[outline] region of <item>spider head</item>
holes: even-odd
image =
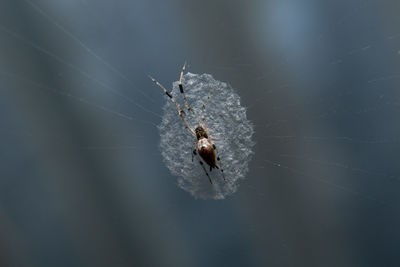
[[[204,127],[200,125],[201,126],[196,127],[195,131],[196,135],[196,137],[199,141],[201,138],[205,138],[208,139],[208,133],[206,129]]]

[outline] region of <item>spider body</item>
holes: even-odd
[[[204,162],[208,164],[210,168],[210,171],[214,168],[220,169],[219,168],[216,164],[216,157],[215,146],[208,137],[208,135],[207,131],[204,127],[200,125],[195,129],[197,141],[197,150],[199,155],[200,155]]]
[[[206,174],[208,178],[210,183],[213,184],[209,174],[204,166],[204,161],[210,168],[211,172],[213,168],[220,169],[223,179],[226,180],[223,169],[221,165],[220,159],[217,155],[216,147],[214,143],[212,142],[207,129],[205,126],[205,116],[204,114],[206,106],[206,102],[211,98],[211,92],[206,101],[202,106],[202,112],[201,116],[202,124],[196,127],[197,128],[192,128],[187,120],[186,113],[179,103],[178,103],[170,92],[156,80],[150,76],[149,77],[156,85],[160,87],[169,98],[175,105],[177,109],[179,117],[181,118],[184,128],[188,130],[197,140],[193,143],[193,147],[192,162],[194,157],[199,155],[199,162],[201,166]],[[187,101],[182,83],[183,74],[185,69],[186,63],[185,63],[182,68],[180,75],[179,84],[179,90],[182,96],[184,104],[188,112],[194,113],[194,111]]]

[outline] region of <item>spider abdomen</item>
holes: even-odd
[[[212,144],[209,139],[205,138],[202,138],[198,140],[197,147],[198,152],[201,157],[211,168],[216,167],[216,154]]]

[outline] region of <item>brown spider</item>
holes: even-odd
[[[205,118],[204,114],[206,103],[203,103],[202,108],[202,113],[201,118],[203,123],[199,125],[195,128],[189,126],[188,122],[186,120],[186,114],[179,103],[175,100],[171,93],[167,91],[163,85],[162,85],[156,80],[150,76],[148,77],[158,86],[159,86],[175,105],[176,105],[178,113],[182,121],[184,128],[188,130],[197,140],[193,141],[192,162],[194,156],[200,155],[199,162],[201,166],[206,174],[211,184],[213,183],[204,165],[203,161],[210,167],[210,171],[215,168],[220,170],[225,181],[226,179],[219,156],[217,156],[216,148],[215,144],[211,140],[211,138],[205,125]],[[186,97],[184,93],[182,82],[183,74],[185,70],[186,62],[183,66],[180,74],[179,85],[180,92],[183,98],[184,104],[188,112],[194,113],[193,109],[190,106],[187,102]],[[206,100],[207,102],[211,97],[211,93]],[[219,166],[217,165],[217,161],[219,162]]]

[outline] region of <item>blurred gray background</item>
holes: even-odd
[[[400,104],[400,2],[395,0],[355,0],[205,1],[49,0],[1,0],[0,8],[0,266],[399,266],[400,224],[399,110]],[[158,126],[166,96],[146,77],[149,73],[169,88],[178,78],[180,67],[186,59],[192,73],[209,73],[219,80],[229,82],[237,91],[255,127],[255,152],[246,180],[242,181],[237,193],[221,201],[196,200],[176,186],[176,180],[166,168],[160,155]]]

